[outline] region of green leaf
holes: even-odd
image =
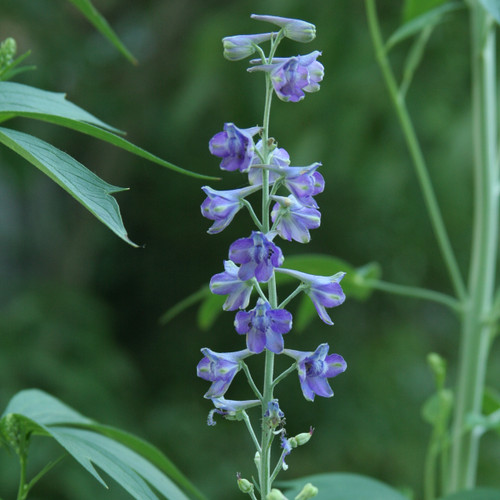
[[[128,60],[134,64],[138,64],[135,58],[125,46],[110,26],[106,20],[94,7],[90,0],[68,0],[74,4],[93,26],[118,49]]]
[[[500,1],[498,0],[479,0],[480,2],[483,6],[496,21],[498,23],[500,23]]]
[[[314,500],[408,500],[408,498],[395,489],[377,480],[362,475],[346,473],[328,473],[304,477],[284,482],[280,481],[278,487],[286,489],[285,493],[287,497],[292,498],[298,494],[306,483],[311,483],[319,489],[319,493]]]
[[[222,307],[225,301],[226,297],[224,296],[216,295],[211,293],[209,288],[207,286],[207,291],[208,295],[201,305],[198,312],[198,325],[202,330],[206,331],[212,327],[215,322],[217,318],[223,310]]]
[[[403,11],[403,20],[407,22],[437,7],[446,2],[446,0],[406,0],[404,4]]]
[[[449,12],[463,8],[463,4],[460,2],[452,1],[434,8],[412,18],[397,29],[391,36],[386,43],[386,50],[388,51],[397,44],[410,37],[417,34],[426,27],[433,27],[443,20],[444,16]]]
[[[165,497],[174,500],[188,500],[187,496],[164,473],[164,469],[170,470],[177,479],[180,473],[174,468],[169,467],[170,462],[155,448],[127,433],[101,425],[83,416],[55,398],[39,390],[33,389],[20,392],[11,399],[0,421],[0,425],[15,415],[32,423],[34,431],[53,438],[94,477],[106,487],[106,484],[93,465],[97,466],[112,478],[137,500],[153,500],[157,499],[149,484]],[[191,493],[196,490],[191,486]],[[204,498],[200,493],[197,498]]]
[[[137,246],[129,239],[121,218],[118,204],[111,194],[125,190],[107,183],[70,156],[47,143],[30,135],[16,131],[0,127],[0,141],[5,145],[20,155],[47,175],[71,195],[117,235],[132,246]]]
[[[476,489],[455,493],[441,498],[438,500],[498,500],[500,497],[500,490],[496,489],[484,488],[476,488]]]
[[[425,421],[433,426],[443,425],[448,421],[453,404],[453,392],[448,389],[442,389],[429,397],[422,407],[422,417]]]
[[[180,173],[202,179],[217,179],[213,177],[195,173],[172,164],[138,147],[116,134],[124,134],[121,131],[105,123],[86,111],[65,99],[65,94],[52,92],[13,82],[0,82],[0,122],[18,116],[35,119],[55,124],[81,132],[112,144],[138,156]]]

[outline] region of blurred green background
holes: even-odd
[[[134,433],[158,445],[210,498],[238,498],[234,474],[253,475],[252,444],[241,424],[220,420],[215,428],[205,426],[210,403],[202,397],[208,386],[194,373],[203,346],[217,351],[242,349],[243,341],[232,329],[233,313],[222,314],[210,331],[199,330],[194,307],[163,328],[157,321],[164,311],[221,272],[229,243],[251,231],[251,219],[243,213],[219,236],[206,235],[210,222],[200,216],[202,182],[175,174],[93,139],[53,126],[19,119],[14,125],[62,148],[110,183],[132,189],[117,196],[130,238],[145,248],[132,249],[111,233],[49,179],[3,147],[0,151],[0,405],[3,409],[15,391],[33,386],[46,390],[88,416]],[[289,153],[295,166],[321,161],[327,189],[318,197],[323,221],[308,246],[281,244],[285,255],[309,252],[332,254],[358,266],[371,261],[380,262],[385,280],[451,292],[404,141],[373,55],[362,2],[278,0],[95,0],[96,5],[141,63],[136,68],[123,59],[68,2],[49,0],[6,0],[0,10],[0,40],[13,35],[21,53],[29,49],[37,71],[22,74],[17,81],[48,90],[66,92],[70,100],[128,133],[128,139],[177,165],[211,175],[219,175],[218,161],[208,153],[207,142],[228,121],[247,128],[261,122],[263,102],[263,75],[246,73],[246,62],[231,63],[223,59],[220,39],[228,35],[266,31],[269,27],[249,19],[251,12],[302,18],[316,24],[318,37],[309,47],[285,41],[279,51],[282,56],[322,49],[326,74],[320,92],[295,105],[274,101],[270,132]],[[350,471],[369,475],[419,495],[428,431],[419,411],[434,386],[424,357],[433,350],[450,360],[451,381],[457,352],[458,323],[452,314],[435,304],[376,293],[365,303],[348,300],[332,313],[336,326],[328,327],[317,318],[304,333],[287,336],[288,346],[309,351],[325,340],[348,361],[348,372],[332,381],[336,397],[311,404],[299,397],[299,383],[294,375],[281,384],[279,397],[291,435],[315,426],[316,432],[310,444],[289,456],[290,470],[279,477],[285,479],[316,472]],[[469,253],[471,210],[468,18],[464,9],[435,31],[408,98],[459,263],[465,273]],[[109,492],[68,459],[34,489],[34,499],[122,499],[127,495],[113,483]],[[17,483],[17,464],[3,452],[0,461],[0,495],[12,499]],[[498,441],[484,445],[479,482],[492,485],[500,456]],[[387,38],[401,22],[402,2],[378,2],[382,26]],[[53,450],[43,440],[33,446],[33,472]],[[216,190],[242,186],[243,177],[225,172]],[[227,397],[249,396],[240,376]],[[410,44],[403,43],[391,57],[398,70]],[[490,381],[500,378],[499,350],[494,351]]]

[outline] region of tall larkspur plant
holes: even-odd
[[[310,241],[310,230],[319,228],[321,216],[315,197],[324,190],[324,179],[317,169],[322,165],[318,162],[305,166],[290,166],[290,155],[270,136],[269,125],[271,104],[273,93],[284,102],[298,102],[305,98],[305,93],[318,92],[324,73],[323,65],[318,61],[319,51],[287,58],[274,56],[283,37],[303,43],[314,41],[316,29],[313,24],[301,20],[265,15],[251,15],[253,19],[274,24],[280,29],[276,32],[231,36],[223,39],[224,55],[229,61],[238,61],[256,54],[261,57],[250,61],[249,73],[262,72],[265,77],[265,102],[262,126],[239,128],[233,123],[226,123],[222,131],[213,136],[209,143],[210,152],[221,159],[220,169],[230,171],[238,171],[248,176],[248,185],[239,189],[218,191],[206,186],[202,188],[207,197],[201,206],[202,216],[214,221],[208,232],[215,235],[225,229],[241,209],[247,209],[256,226],[249,236],[241,238],[231,244],[223,272],[213,276],[210,282],[211,293],[227,296],[222,309],[236,312],[234,324],[237,334],[246,336],[246,349],[227,353],[217,353],[208,348],[201,349],[204,356],[197,368],[198,376],[212,383],[204,398],[210,399],[215,407],[209,412],[208,425],[215,425],[215,415],[244,422],[256,448],[255,461],[258,479],[251,482],[237,475],[238,487],[253,499],[284,499],[284,494],[271,487],[279,472],[288,468],[285,459],[292,449],[309,441],[313,431],[305,432],[293,437],[287,437],[284,414],[275,395],[276,386],[290,373],[297,372],[302,392],[306,400],[313,401],[316,395],[329,398],[334,394],[327,380],[345,371],[346,363],[342,356],[329,353],[329,344],[323,343],[310,353],[285,348],[283,336],[292,329],[292,314],[284,308],[295,297],[303,292],[310,297],[321,319],[328,325],[334,324],[325,309],[343,304],[345,297],[340,282],[345,274],[341,272],[329,277],[312,275],[282,267],[285,260],[281,249],[273,242],[278,236],[285,240],[306,243]],[[244,372],[256,399],[243,401],[226,399],[225,394],[238,371]],[[265,353],[263,389],[258,388],[245,361],[249,356]],[[297,280],[298,286],[289,296],[280,302],[277,295],[276,273],[283,273]],[[274,376],[275,355],[285,355],[293,360],[293,364],[281,374]],[[252,407],[260,407],[260,439],[247,411]],[[278,436],[282,454],[273,466],[271,459],[272,443]],[[308,483],[297,498],[304,500],[316,495],[317,489]],[[257,192],[261,192],[260,219],[248,198]],[[270,49],[267,56],[259,44],[270,42]],[[258,297],[253,307],[249,309],[254,290]]]

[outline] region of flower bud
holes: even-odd
[[[307,500],[314,497],[318,494],[318,488],[314,486],[310,483],[307,483],[303,488],[300,493],[296,496],[294,500]]]
[[[311,427],[309,432],[305,433],[301,433],[290,439],[294,439],[298,447],[299,446],[306,444],[311,438],[314,431],[315,430]]]
[[[237,480],[238,488],[244,493],[250,494],[254,490],[254,486],[251,482],[246,479],[242,478],[241,477],[240,473],[237,473]]]
[[[258,470],[260,470],[261,459],[261,455],[259,451],[256,451],[254,458],[254,462]]]
[[[223,54],[225,58],[231,61],[236,61],[244,59],[254,54],[256,50],[256,45],[269,40],[275,35],[272,33],[262,33],[264,34],[246,35],[241,35],[231,36],[223,38]]]
[[[311,42],[316,37],[316,29],[315,25],[308,22],[296,19],[286,18],[277,16],[259,15],[252,14],[251,17],[253,19],[271,23],[276,25],[282,28],[284,36],[292,40],[303,43]]]
[[[273,488],[270,492],[266,497],[266,500],[287,500],[287,499],[280,490]]]

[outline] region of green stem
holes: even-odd
[[[498,184],[497,129],[495,27],[491,17],[479,2],[475,1],[471,5],[472,69],[472,95],[474,146],[474,209],[473,234],[469,281],[470,300],[466,309],[462,328],[458,372],[458,377],[452,434],[449,488],[450,492],[471,488],[475,486],[480,433],[464,432],[467,416],[481,413],[487,363],[491,341],[493,324],[485,320],[491,316],[496,268],[498,237]]]
[[[250,419],[248,415],[244,410],[242,413],[243,414],[243,418],[253,442],[258,452],[261,453],[261,448],[254,431],[250,421]]]
[[[385,50],[381,34],[375,6],[375,0],[365,0],[368,22],[378,62],[381,69],[392,101],[399,119],[410,154],[413,161],[424,198],[438,244],[449,273],[457,297],[462,301],[466,300],[467,295],[465,286],[453,251],[448,236],[420,146],[403,97],[400,93]]]
[[[262,401],[263,397],[259,390],[258,389],[250,373],[248,366],[242,360],[241,365],[243,370],[246,376],[251,389],[259,400]]]
[[[273,387],[275,387],[285,378],[297,368],[297,363],[294,363],[286,370],[279,375],[273,382]]]
[[[17,500],[25,500],[28,492],[28,488],[26,482],[26,478],[27,458],[26,453],[22,452],[19,456],[20,464],[20,475],[18,492],[17,496]]]
[[[284,308],[293,298],[303,291],[306,287],[305,285],[301,283],[286,299],[282,301],[278,307],[280,309]]]
[[[401,285],[378,280],[365,280],[366,285],[372,288],[382,291],[398,295],[428,300],[443,304],[450,308],[456,312],[460,312],[462,308],[461,303],[454,298],[440,292],[416,287]]]

